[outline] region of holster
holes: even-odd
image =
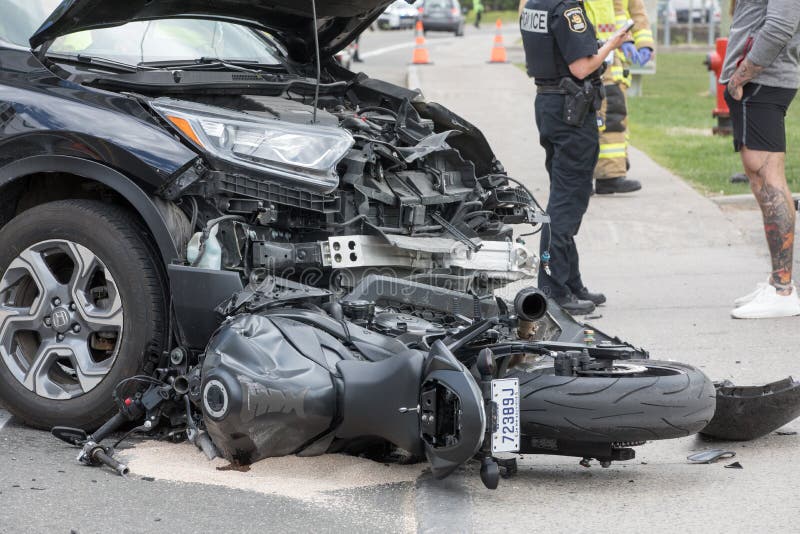
[[[575,126],[582,126],[588,113],[600,109],[604,93],[602,85],[597,85],[590,80],[585,80],[581,86],[570,78],[563,78],[558,86],[566,92],[563,119],[568,125]]]

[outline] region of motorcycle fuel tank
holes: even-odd
[[[222,327],[208,345],[202,372],[202,407],[208,431],[214,443],[226,459],[239,464],[248,464],[264,458],[298,453],[306,446],[328,433],[336,417],[337,395],[335,381],[338,374],[336,363],[352,357],[344,346],[325,332],[286,318],[242,315]]]

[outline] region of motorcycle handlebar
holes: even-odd
[[[99,443],[100,442],[114,432],[129,420],[127,415],[121,412],[120,412],[104,423],[96,432],[94,432],[91,437],[92,441]]]
[[[108,455],[102,447],[97,447],[92,453],[93,459],[97,462],[105,465],[116,471],[119,475],[124,476],[128,474],[129,470],[128,466],[116,460],[112,457]]]

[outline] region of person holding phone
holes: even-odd
[[[576,0],[528,0],[521,12],[520,25],[529,77],[534,78],[537,89],[535,112],[540,141],[546,152],[546,168],[550,177],[550,195],[547,210],[551,218],[550,232],[543,232],[540,245],[543,258],[551,258],[540,266],[538,286],[571,314],[591,313],[597,304],[605,302],[605,295],[588,291],[581,277],[578,252],[574,238],[578,232],[592,192],[593,171],[598,159],[599,147],[597,116],[603,97],[601,68],[607,56],[632,37],[626,32],[616,32],[599,49],[594,28],[588,21],[583,2]]]

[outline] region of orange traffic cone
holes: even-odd
[[[494,44],[491,53],[490,63],[507,63],[507,56],[506,49],[503,43],[502,28],[502,21],[498,18],[496,22],[496,34],[494,38]]]
[[[416,24],[415,37],[416,35],[416,42],[413,54],[412,64],[430,64],[429,52],[426,48],[422,21],[418,20]]]

